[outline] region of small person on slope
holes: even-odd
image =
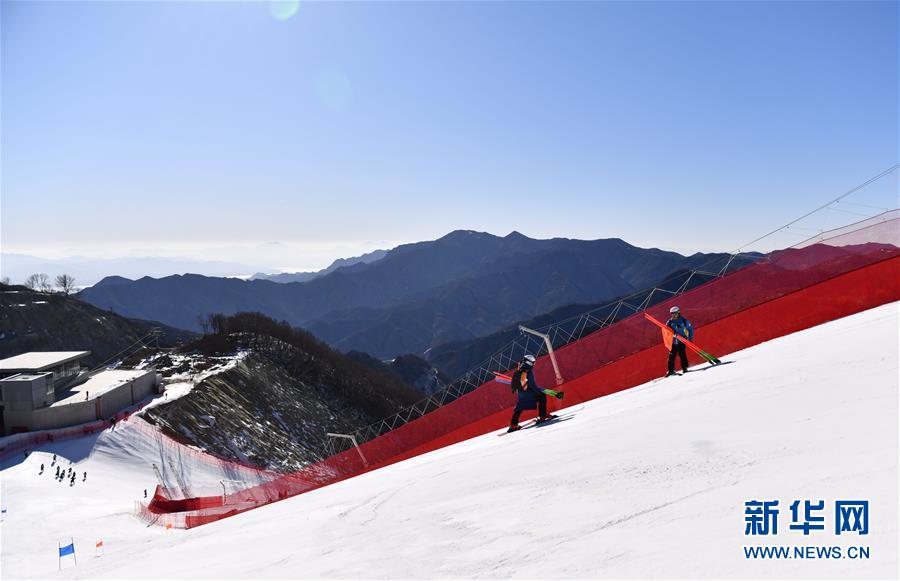
[[[670,310],[670,317],[666,324],[673,332],[672,344],[670,352],[668,356],[668,368],[666,376],[667,377],[675,374],[674,366],[676,354],[679,358],[682,372],[687,372],[688,366],[688,362],[685,343],[677,338],[683,337],[689,340],[693,340],[694,331],[690,321],[683,317],[678,306],[673,306]]]
[[[512,389],[517,395],[517,403],[512,416],[508,432],[513,432],[522,428],[518,424],[522,411],[538,408],[538,423],[557,417],[547,413],[547,396],[535,381],[533,370],[535,359],[533,355],[525,355],[518,368],[512,378]]]

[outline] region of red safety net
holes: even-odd
[[[797,246],[770,254],[753,264],[647,309],[657,319],[666,320],[670,306],[677,304],[696,329],[695,339],[703,348],[719,357],[761,342],[900,299],[900,229],[896,210]],[[490,381],[446,405],[360,445],[359,451],[350,449],[275,480],[234,493],[185,499],[173,498],[171,490],[159,489],[150,503],[136,509],[145,518],[187,529],[302,493],[506,426],[515,398],[507,384]],[[553,405],[569,406],[638,385],[663,374],[666,356],[658,329],[638,313],[555,351],[564,379],[565,401],[550,400]],[[539,385],[554,386],[554,372],[547,357],[541,357],[534,369]],[[693,352],[689,354],[692,364],[702,362]]]

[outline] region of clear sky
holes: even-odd
[[[456,2],[252,3],[230,2],[2,2],[2,250],[51,256],[163,254],[248,261],[294,268],[322,267],[334,258],[403,242],[435,238],[457,228],[505,234],[514,229],[534,237],[623,238],[633,243],[683,251],[730,250],[849,188],[898,161],[898,3],[894,2]]]

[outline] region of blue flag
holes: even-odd
[[[59,557],[70,555],[74,555],[75,553],[74,543],[73,542],[65,546],[59,548]]]

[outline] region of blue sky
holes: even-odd
[[[635,244],[681,250],[730,250],[834,196],[898,161],[898,4],[894,2],[588,2],[300,3],[292,17],[289,5],[230,2],[3,2],[2,7],[2,243],[4,252],[120,256],[147,254],[227,259],[292,268],[324,267],[331,259],[402,242],[434,238],[456,228],[505,234],[514,229],[534,237],[623,238]]]

